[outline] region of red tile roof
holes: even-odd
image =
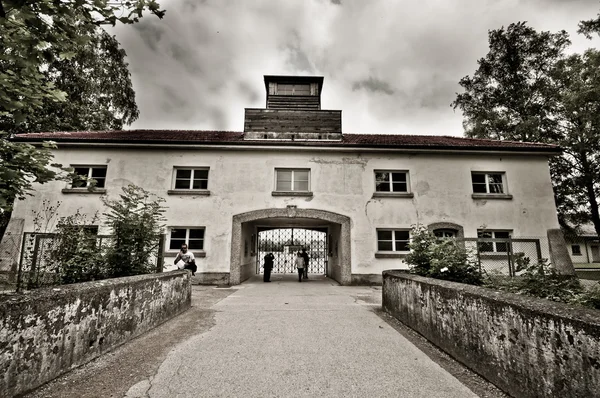
[[[436,136],[369,134],[344,134],[341,141],[316,141],[262,140],[244,140],[244,132],[220,131],[183,130],[122,130],[120,131],[94,131],[60,132],[19,134],[14,136],[15,141],[37,142],[45,140],[60,142],[95,143],[138,143],[159,144],[163,143],[184,144],[218,144],[237,145],[292,146],[337,147],[355,147],[401,149],[476,150],[503,151],[528,151],[557,153],[561,150],[558,146],[549,144],[467,138],[448,136]]]

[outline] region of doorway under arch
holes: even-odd
[[[239,284],[257,273],[257,244],[258,232],[261,228],[268,227],[284,228],[325,229],[328,235],[328,257],[326,275],[342,285],[350,285],[351,281],[351,219],[346,216],[329,211],[313,209],[300,209],[295,206],[288,206],[284,208],[276,208],[257,210],[233,215],[229,282],[231,286]]]

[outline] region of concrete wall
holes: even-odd
[[[10,295],[0,296],[0,396],[9,397],[33,389],[66,372],[153,328],[187,309],[191,304],[191,285],[190,274],[186,271],[176,271],[170,273],[146,275],[70,285],[52,289],[41,289],[25,295],[14,296]]]
[[[131,182],[167,199],[167,226],[192,227],[205,226],[204,257],[197,257],[199,273],[226,273],[230,271],[232,215],[263,209],[285,209],[289,204],[304,209],[325,210],[351,218],[351,257],[353,274],[380,274],[386,268],[407,268],[400,258],[376,258],[377,244],[376,228],[410,228],[413,224],[454,223],[463,227],[465,236],[474,237],[482,224],[491,229],[512,229],[514,236],[546,236],[546,231],[558,225],[546,157],[533,155],[506,155],[488,154],[373,152],[296,147],[292,148],[195,148],[191,147],[171,148],[112,148],[96,146],[88,148],[63,147],[54,151],[56,162],[64,164],[108,164],[106,187],[108,198],[115,199],[123,187]],[[84,213],[92,214],[96,211],[105,211],[98,194],[61,193],[64,181],[35,186],[36,195],[16,203],[13,217],[25,219],[24,231],[33,230],[31,211],[40,209],[43,199],[62,202],[59,213],[64,216],[79,208]],[[279,167],[310,168],[312,197],[272,196],[275,187],[275,170]],[[172,185],[174,166],[209,167],[208,195],[189,195],[167,194]],[[507,189],[514,199],[472,199],[471,170],[506,172]],[[375,184],[374,169],[409,170],[412,197],[374,197]],[[177,251],[167,251],[165,264],[170,264]]]
[[[532,397],[595,397],[600,390],[600,311],[506,293],[496,292],[490,289],[421,277],[396,271],[384,271],[383,276],[383,307],[388,312],[458,360],[512,396],[525,398]]]
[[[255,228],[251,224],[247,223],[242,223],[242,229],[240,254],[241,260],[240,259],[241,269],[241,281],[244,281],[256,274],[256,255],[252,256],[253,247],[252,242],[252,236],[255,232]]]

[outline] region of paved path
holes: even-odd
[[[379,317],[373,310],[380,306],[381,287],[342,287],[324,277],[314,277],[300,284],[290,275],[285,276],[274,275],[271,283],[264,283],[257,277],[237,287],[236,291],[214,305],[212,309],[216,310],[214,326],[176,345],[167,355],[155,375],[134,385],[127,393],[127,397],[285,397],[303,396],[350,397],[477,397],[474,393],[438,365]]]

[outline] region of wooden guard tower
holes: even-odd
[[[321,95],[324,77],[320,76],[264,76],[264,80],[266,92],[266,109],[246,108],[244,130],[246,139],[257,140],[341,140],[342,136],[341,123],[341,110],[321,110]]]

